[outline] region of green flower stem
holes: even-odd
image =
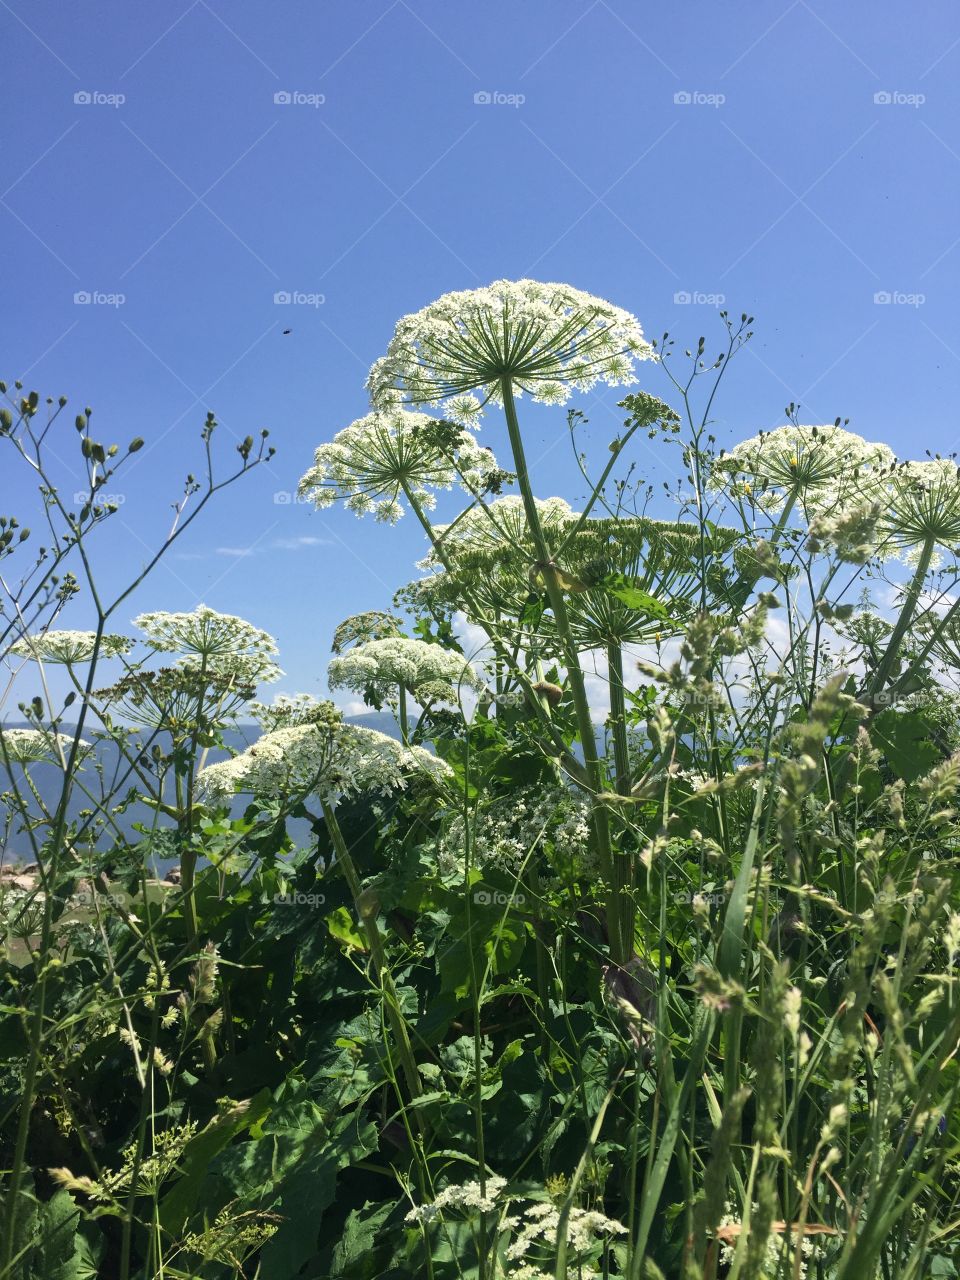
[[[760,578],[746,570],[739,578],[732,591],[730,601],[733,611],[737,612],[744,607],[753,589]],[[790,494],[787,498],[782,512],[770,538],[770,544],[772,548],[776,549],[791,513],[796,503],[797,494]],[[701,536],[703,526],[701,521]]]
[[[531,487],[510,377],[501,379],[502,397],[516,472],[528,525],[542,568],[542,573],[558,633],[565,650],[567,674],[573,700],[589,787],[596,797],[604,788],[605,780],[597,751],[595,735],[581,667],[572,635],[564,598],[543,532]],[[613,853],[610,833],[609,816],[603,806],[595,804],[592,811],[594,841],[603,877],[612,888],[607,904],[607,925],[612,958],[618,964],[624,963],[633,955],[634,907],[628,890],[632,887],[632,869],[628,856]]]
[[[622,649],[616,642],[612,641],[607,644],[611,730],[613,739],[616,779],[616,788],[619,795],[628,795],[630,788],[630,769],[626,727],[625,689],[623,675]]]
[[[557,551],[558,555],[562,554],[563,550],[573,542],[579,532],[584,528],[592,510],[597,501],[610,474],[617,462],[627,443],[639,428],[639,424],[635,424],[627,430],[617,443],[616,449],[612,449],[612,455],[593,488],[581,514],[575,524],[565,535]]]
[[[336,861],[346,880],[368,942],[375,974],[383,992],[386,1016],[396,1039],[402,1069],[411,1098],[416,1099],[424,1094],[422,1083],[396,990],[386,959],[382,939],[376,917],[376,908],[364,897],[361,883],[341,829],[333,810],[326,802],[322,801],[322,810],[328,832],[336,854]]]
[[[399,684],[398,712],[398,718],[402,741],[405,747],[409,746],[409,731],[407,701],[407,696],[406,689],[403,684]]]
[[[923,545],[917,567],[909,585],[901,614],[889,639],[888,644],[869,689],[871,696],[879,694],[884,688],[903,639],[913,619],[926,576],[929,570],[936,545],[934,538],[928,537]]]
[[[485,618],[483,609],[468,590],[464,590],[463,599],[485,630],[497,658],[516,679],[527,694],[528,700],[544,731],[550,736],[560,755],[567,772],[583,785],[588,785],[587,774],[580,762],[571,752],[553,724],[549,710],[542,698],[534,691],[532,681],[500,639],[495,626]],[[412,490],[404,484],[404,493],[445,570],[452,574],[454,569],[425,513],[421,504]]]

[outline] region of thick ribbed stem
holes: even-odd
[[[626,710],[622,655],[621,647],[613,640],[607,646],[611,732],[613,739],[617,792],[621,795],[628,795],[630,788],[630,770],[626,726]]]
[[[604,778],[597,750],[595,733],[576,646],[573,642],[565,601],[543,532],[530,483],[510,378],[501,379],[502,396],[516,474],[528,525],[538,557],[558,635],[565,651],[565,660],[589,786],[597,797],[604,788]],[[591,813],[595,847],[604,879],[611,887],[606,916],[612,958],[619,964],[626,962],[633,954],[633,909],[629,858],[612,850],[608,814],[603,806],[595,802]]]
[[[336,855],[336,864],[344,874],[369,945],[374,972],[383,994],[386,1017],[395,1037],[401,1064],[409,1093],[413,1099],[420,1097],[424,1091],[397,994],[386,960],[382,939],[376,917],[376,906],[364,898],[361,882],[333,810],[326,802],[322,802],[323,815]]]
[[[923,546],[916,570],[908,587],[902,611],[891,635],[885,652],[878,667],[874,678],[870,685],[870,694],[875,697],[883,691],[902,641],[913,619],[926,576],[929,570],[936,544],[934,540],[928,537]]]

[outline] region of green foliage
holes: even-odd
[[[138,651],[106,627],[114,606],[99,599],[95,632],[56,633],[51,624],[81,588],[66,562],[106,512],[95,497],[122,460],[90,435],[90,410],[76,418],[91,495],[47,559],[29,565],[0,618],[35,600],[30,637],[8,626],[3,645],[63,663],[75,690],[75,728],[28,674],[20,727],[0,732],[6,832],[31,850],[35,869],[0,875],[0,1164],[3,1194],[0,1280],[186,1280],[511,1280],[720,1280],[724,1276],[859,1280],[956,1275],[960,1250],[960,1001],[959,705],[951,589],[960,583],[955,561],[933,573],[931,543],[908,574],[894,619],[850,598],[890,564],[861,554],[873,516],[842,524],[816,488],[793,491],[789,455],[779,496],[739,478],[716,452],[706,418],[726,364],[750,334],[726,316],[727,351],[714,364],[701,338],[679,380],[669,338],[656,348],[687,418],[643,391],[625,399],[623,432],[601,461],[580,516],[556,501],[539,524],[510,386],[500,386],[523,504],[506,503],[515,537],[500,537],[488,504],[511,473],[468,498],[483,537],[442,538],[417,506],[436,560],[426,580],[400,593],[409,619],[373,608],[336,628],[334,651],[406,633],[456,654],[468,648],[459,613],[485,636],[485,689],[475,702],[398,703],[397,735],[429,755],[373,735],[366,772],[284,771],[306,730],[343,728],[333,707],[305,698],[250,705],[273,641],[240,618],[144,615],[162,642]],[[636,431],[679,453],[687,483],[678,520],[654,520],[626,461]],[[204,790],[204,769],[251,712],[272,735],[248,757],[242,800]],[[39,397],[13,396],[1,422],[4,444],[32,458]],[[23,555],[18,524],[3,517],[0,556]],[[459,427],[431,431],[446,476]],[[55,487],[47,477],[41,502],[57,518]],[[251,437],[242,444],[240,474],[255,462]],[[126,664],[108,683],[97,670],[112,659]],[[184,499],[217,491],[190,478]],[[703,418],[691,403],[705,384]]]

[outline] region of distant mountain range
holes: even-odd
[[[29,766],[31,779],[45,806],[51,811],[59,799],[62,776],[61,771],[53,765],[37,763]],[[33,861],[29,840],[19,829],[17,818],[11,823],[8,839],[0,841],[0,860],[5,863]],[[376,730],[396,739],[400,735],[393,716],[388,712],[371,712],[363,715],[344,717],[345,722]],[[125,812],[116,817],[117,825],[128,839],[139,839],[133,824],[142,823],[149,824],[153,816],[153,810],[141,802],[134,802]],[[241,751],[254,743],[261,734],[257,724],[242,724],[223,734],[227,745],[234,752]],[[120,754],[111,742],[99,742],[96,753],[105,779],[113,778]],[[92,807],[90,801],[78,787],[74,789],[68,810],[68,817],[76,820],[81,810]],[[117,790],[112,803],[117,804],[125,793],[138,784],[132,777]],[[210,749],[206,763],[211,764],[229,757],[230,752]],[[0,790],[7,791],[10,784],[9,773],[0,761]],[[0,797],[0,815],[5,830],[9,807]],[[88,767],[87,772],[95,794],[98,781],[94,770]],[[291,830],[296,839],[307,836],[308,825],[302,822],[303,832]],[[28,723],[9,723],[5,728],[16,729],[29,728]],[[169,868],[173,863],[170,859],[156,862],[159,869]],[[63,726],[62,732],[72,734],[74,726]],[[36,803],[31,802],[31,813],[40,813]]]

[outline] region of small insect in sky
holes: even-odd
[[[293,331],[290,329],[285,329],[282,331],[284,335],[290,334]]]

